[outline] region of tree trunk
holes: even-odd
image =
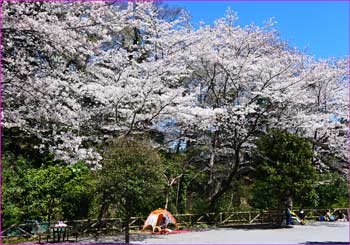
[[[240,159],[240,154],[239,152],[240,148],[236,148],[235,151],[235,161],[234,166],[230,171],[229,176],[221,182],[219,188],[214,192],[212,196],[210,196],[208,202],[209,200],[208,212],[212,211],[220,197],[230,189],[232,182],[236,176],[239,169]]]
[[[278,205],[278,209],[277,211],[280,218],[281,219],[277,220],[277,224],[280,228],[282,225],[284,220],[286,220],[286,225],[288,225],[287,214],[287,210],[288,208],[292,209],[293,204],[293,200],[289,190],[288,190],[286,194],[279,197]]]
[[[170,190],[171,186],[169,185],[168,184],[167,188],[165,200],[165,205],[164,209],[166,209],[167,211],[168,207],[169,200]]]
[[[52,218],[52,213],[54,205],[54,198],[51,198],[49,202],[48,213],[48,220],[49,226]]]
[[[107,212],[109,204],[108,206],[108,204],[104,202],[105,203],[102,203],[98,217],[98,222],[101,223],[101,219],[102,220],[105,213]]]
[[[184,210],[183,208],[184,213],[187,213],[189,209],[188,206],[188,185],[186,184],[183,190],[184,191],[183,195],[184,193],[183,198],[184,196],[183,200],[183,204]]]
[[[176,198],[175,205],[176,209],[176,213],[180,213],[180,210],[179,205],[181,205],[181,200],[179,200],[180,196],[181,187],[182,183],[182,177],[180,177],[178,181],[177,189]]]
[[[312,154],[313,152],[312,161],[313,166],[315,166],[316,162],[315,152],[316,150],[317,132],[317,130],[315,130],[312,144]]]
[[[180,150],[181,143],[181,139],[179,139],[176,146],[176,150],[175,153],[178,154]]]
[[[210,152],[210,157],[208,167],[209,165],[209,172],[208,189],[208,197],[210,198],[214,195],[215,189],[214,184],[215,186],[214,179],[214,170],[215,156],[216,138],[217,132],[214,132]]]
[[[129,225],[130,221],[130,216],[127,210],[125,218],[125,225],[124,223],[125,231],[125,244],[129,244],[130,242],[130,229]]]
[[[107,203],[103,200],[106,200],[108,194],[105,192],[103,192],[102,201],[103,199],[99,213],[97,219],[98,224],[97,229],[95,236],[96,242],[98,239],[100,230],[102,226],[102,220],[104,216],[108,209],[109,205],[109,203]]]
[[[278,202],[277,215],[276,225],[279,227],[281,227],[283,223],[283,220],[286,219],[286,208],[284,204],[283,206],[283,200],[282,202],[281,197]],[[287,220],[286,221],[287,223]]]
[[[210,155],[209,164],[209,172],[208,189],[209,189],[208,191],[209,197],[213,195],[214,191],[214,170],[213,172],[214,165],[215,153],[213,150]]]

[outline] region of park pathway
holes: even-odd
[[[247,229],[223,228],[199,232],[194,232],[181,234],[153,236],[142,241],[132,241],[136,243],[153,244],[309,244],[313,243],[326,244],[332,243],[349,244],[349,222],[336,222],[332,223],[320,222],[314,222],[301,226],[295,226],[292,228],[270,229]]]

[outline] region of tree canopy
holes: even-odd
[[[286,201],[291,198],[302,206],[316,206],[317,196],[315,189],[316,183],[316,172],[312,164],[312,151],[310,143],[306,140],[284,131],[273,130],[260,138],[257,143],[257,147],[254,153],[254,160],[256,168],[255,175],[256,179],[253,192],[254,194],[253,202],[256,207],[263,208],[283,208],[287,205]]]
[[[234,196],[246,198],[252,207],[276,207],[286,193],[293,196],[297,202],[315,206],[314,169],[321,173],[333,171],[336,176],[347,175],[348,75],[348,59],[317,59],[292,47],[279,36],[272,20],[261,26],[252,24],[244,27],[237,25],[237,14],[228,8],[226,15],[211,25],[201,24],[197,29],[191,25],[189,13],[179,8],[169,9],[158,2],[32,2],[2,2],[2,44],[2,106],[4,214],[7,224],[30,218],[52,219],[62,215],[66,218],[147,214],[149,209],[164,206],[183,212],[203,210],[226,210],[232,208]],[[327,206],[334,196],[342,204],[344,182],[340,182],[342,187],[341,196],[329,195],[321,206]],[[317,185],[317,195],[327,192],[328,185]],[[255,186],[256,201],[252,202],[251,186]],[[270,197],[268,201],[259,197],[260,190]],[[156,207],[153,200],[159,198]]]
[[[160,131],[170,140],[177,141],[180,137],[187,145],[190,138],[194,144],[206,144],[212,161],[209,168],[213,169],[220,161],[219,155],[233,156],[237,160],[229,162],[234,172],[242,165],[240,158],[253,147],[256,134],[267,127],[277,127],[299,133],[312,140],[315,154],[314,163],[322,167],[331,159],[342,163],[346,163],[346,92],[347,60],[316,60],[289,46],[278,37],[271,21],[262,27],[251,25],[243,28],[235,24],[237,17],[230,9],[224,18],[217,20],[213,26],[205,26],[195,29],[189,24],[188,15],[183,11],[171,19],[161,18],[162,8],[151,2],[142,3],[114,4],[98,3],[3,3],[3,73],[3,125],[5,129],[19,129],[26,135],[37,137],[36,148],[52,152],[56,158],[72,163],[82,159],[96,167],[102,159],[94,146],[106,138],[139,132]],[[168,121],[174,122],[168,134],[161,125]]]

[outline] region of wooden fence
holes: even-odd
[[[270,224],[277,221],[278,216],[276,211],[238,211],[236,212],[226,212],[197,214],[174,214],[180,228],[190,228],[197,227],[238,225],[261,224]],[[97,236],[111,234],[117,234],[123,232],[123,220],[119,218],[112,218],[110,219],[104,219],[100,222],[96,219],[75,220],[65,221],[65,222],[70,228],[70,236],[76,239],[80,236]],[[31,222],[33,223],[20,224],[16,224],[9,227],[1,232],[2,239],[9,240],[21,237],[22,238],[29,238],[41,240],[42,237],[49,239],[50,235],[47,228],[57,223],[58,222],[47,223],[49,222]],[[319,216],[325,214],[326,210],[324,209],[306,209],[305,212],[308,220],[318,220]],[[147,217],[131,217],[130,223],[129,225],[131,230],[140,230],[144,223]],[[350,209],[343,208],[339,208],[343,213],[350,217]]]

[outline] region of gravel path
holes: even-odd
[[[332,243],[349,244],[349,222],[314,222],[301,226],[297,225],[289,228],[269,229],[227,228],[221,228],[202,231],[194,231],[186,233],[163,235],[153,235],[146,233],[141,233],[133,234],[130,239],[131,243],[138,244],[312,244],[328,244]],[[81,238],[78,242],[83,244],[102,243],[124,243],[123,236],[106,236],[101,238],[97,241],[90,238]]]
[[[218,229],[200,232],[193,232],[180,234],[168,235],[154,236],[143,241],[134,241],[138,243],[157,244],[220,244],[297,244],[320,243],[338,243],[349,244],[349,223],[345,222],[335,222],[333,223],[319,222],[311,223],[302,226],[295,226],[292,228],[270,229],[247,229],[225,228]]]

